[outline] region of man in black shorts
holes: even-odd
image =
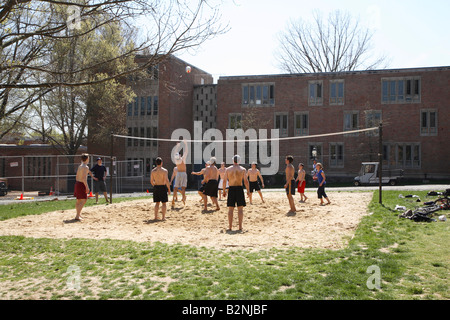
[[[293,197],[295,194],[295,181],[294,177],[295,173],[295,170],[292,164],[293,162],[293,156],[289,155],[287,155],[285,160],[286,166],[285,172],[286,176],[286,183],[284,187],[286,189],[286,193],[290,206],[290,213],[295,213],[296,211],[295,205]]]
[[[102,158],[98,156],[96,165],[93,166],[90,170],[93,174],[94,186],[94,190],[96,202],[96,205],[98,202],[98,198],[99,192],[100,190],[103,194],[107,204],[109,201],[107,195],[105,180],[107,172],[106,168],[102,163]]]
[[[229,188],[227,201],[228,213],[228,217],[229,227],[228,231],[232,231],[232,226],[234,209],[237,205],[238,211],[239,231],[242,231],[243,211],[243,207],[246,206],[245,198],[242,183],[243,179],[248,195],[249,191],[249,185],[247,176],[246,169],[239,165],[240,159],[240,155],[235,155],[233,158],[233,165],[227,168],[225,173],[224,182],[229,181]]]
[[[204,191],[203,189],[204,197],[204,210],[207,211],[207,196],[211,197],[211,199],[216,206],[216,210],[220,210],[217,198],[218,198],[218,180],[219,172],[216,166],[216,160],[213,156],[209,161],[210,165],[204,170],[204,180],[201,182],[204,183]]]
[[[165,220],[166,206],[167,201],[168,203],[168,194],[170,194],[170,183],[168,177],[168,170],[162,167],[162,160],[159,156],[156,160],[157,167],[152,170],[150,178],[150,182],[153,186],[153,201],[155,204],[154,212],[155,214],[155,220],[157,220],[160,201],[162,204],[162,220]]]

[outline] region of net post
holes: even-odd
[[[110,148],[110,187],[110,202],[112,205],[112,190],[113,182],[114,170],[113,166],[114,162],[113,151],[113,146],[114,138],[113,131],[111,131]]]
[[[382,162],[383,158],[382,156],[383,152],[382,139],[382,122],[380,121],[378,130],[379,138],[379,151],[378,155],[379,165],[378,170],[379,168],[379,203],[382,204]]]

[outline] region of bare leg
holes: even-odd
[[[107,193],[106,192],[102,193],[104,194],[105,199],[107,203],[109,203],[108,196],[107,198]]]
[[[98,193],[95,193],[96,205],[98,202]]]
[[[294,200],[292,196],[293,195],[288,194],[287,196],[289,201],[291,212],[296,212],[296,210]]]
[[[184,205],[186,201],[186,197],[185,192],[186,187],[182,187],[181,193],[182,195],[182,201]]]
[[[173,194],[172,206],[176,205],[175,204],[175,200],[177,197],[177,189],[179,188],[174,187]]]
[[[157,202],[155,203],[154,212],[154,216],[155,214],[154,220],[157,220],[159,208],[159,202]]]
[[[265,203],[264,198],[263,200],[263,196],[262,193],[259,189],[258,192],[260,196],[263,203]]]
[[[165,220],[166,208],[166,204],[164,201],[162,204],[162,220]]]
[[[219,206],[217,197],[213,197],[211,198],[213,202],[216,206],[216,210],[220,210],[220,207]]]
[[[75,220],[80,220],[82,219],[81,214],[82,209],[87,200],[88,199],[77,199],[76,202],[76,215]]]
[[[242,207],[238,207],[238,216],[239,226],[239,230],[242,231],[243,214],[243,207],[241,206]]]
[[[229,228],[228,230],[232,231],[232,227],[233,217],[234,207],[228,207],[228,216]]]
[[[250,204],[252,204],[252,193],[251,191],[248,195]]]

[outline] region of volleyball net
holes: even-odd
[[[181,154],[189,153],[186,159],[186,164],[204,164],[214,156],[216,163],[232,164],[232,157],[236,154],[240,155],[242,165],[248,165],[254,163],[261,167],[266,175],[274,174],[278,172],[279,165],[287,155],[292,155],[297,162],[311,163],[313,159],[321,162],[326,159],[334,166],[343,166],[344,159],[352,161],[364,155],[369,162],[377,159],[379,155],[379,139],[378,132],[381,127],[372,127],[360,129],[309,135],[280,136],[280,129],[227,129],[223,132],[217,129],[209,129],[203,132],[198,130],[194,127],[194,133],[192,138],[191,132],[186,129],[177,129],[172,132],[171,138],[162,138],[126,135],[113,134],[113,138],[126,140],[128,146],[133,147],[134,158],[147,157],[153,158],[162,157],[164,162],[171,160],[174,164]],[[348,140],[344,139],[337,139],[333,142],[328,138],[334,136],[344,136],[352,138]],[[136,155],[141,152],[141,156]]]

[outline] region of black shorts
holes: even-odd
[[[104,180],[97,180],[99,181],[94,180],[94,193],[105,192],[106,192],[106,185]]]
[[[246,206],[244,191],[243,187],[241,186],[230,186],[229,188],[227,202],[227,207],[235,207]]]
[[[296,185],[295,180],[291,180],[290,187],[291,191],[291,195],[295,195],[295,193]],[[289,194],[289,184],[288,187],[285,188],[286,192],[286,194]]]
[[[258,181],[250,181],[249,184],[249,191],[251,194],[254,190],[259,191],[260,189],[260,187]]]
[[[214,197],[217,198],[218,196],[218,181],[216,180],[209,180],[205,185],[203,192],[206,196]]]
[[[166,185],[155,185],[153,191],[153,202],[164,202],[162,203],[168,202],[168,191]]]
[[[198,191],[203,193],[204,192],[205,184],[201,184],[200,189],[199,187]]]

